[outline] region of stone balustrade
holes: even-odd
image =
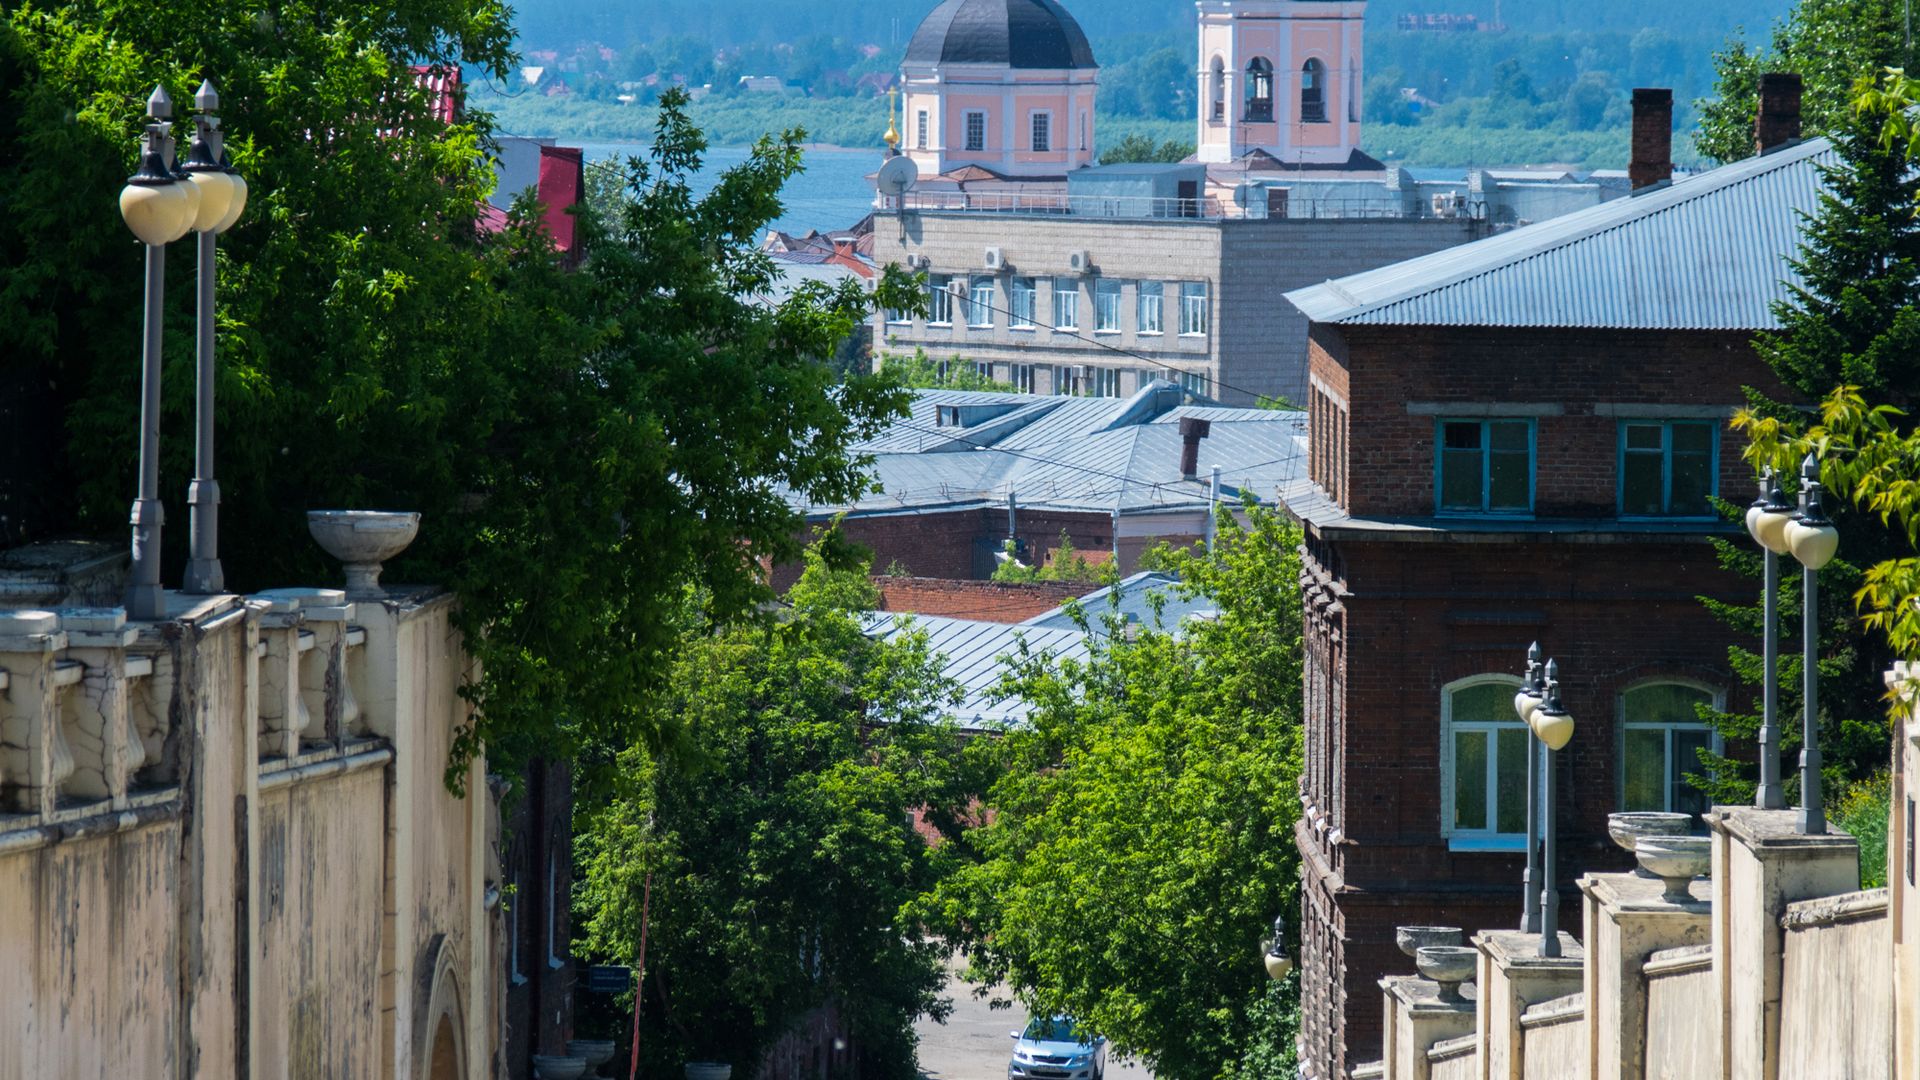
[[[1920,1076],[1920,1035],[1914,990],[1920,983],[1920,947],[1911,924],[1920,914],[1915,862],[1920,730],[1915,714],[1920,671],[1900,664],[1887,677],[1901,708],[1888,852],[1888,889],[1859,891],[1859,842],[1840,831],[1810,837],[1797,832],[1795,812],[1721,806],[1705,816],[1712,839],[1711,869],[1682,894],[1640,874],[1595,873],[1578,878],[1584,909],[1580,936],[1562,934],[1562,959],[1537,958],[1537,935],[1492,929],[1472,936],[1480,957],[1477,976],[1459,1004],[1441,1001],[1435,984],[1410,975],[1381,979],[1386,1008],[1382,1061],[1354,1068],[1353,1078],[1392,1080],[1617,1080],[1676,1077],[1704,1080],[1857,1080]]]

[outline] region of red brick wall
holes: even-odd
[[[1022,584],[982,581],[876,576],[872,579],[881,592],[880,610],[1003,623],[1017,623],[1056,608],[1097,588],[1087,584],[1043,583]]]
[[[1005,542],[1007,522],[1005,509],[975,509],[930,513],[851,517],[840,523],[844,537],[873,551],[872,571],[884,575],[895,563],[911,577],[977,580],[992,576],[991,554]],[[1042,512],[1017,510],[1017,532],[1027,558],[1044,557],[1058,547],[1063,529],[1076,547],[1092,561],[1099,561],[1113,546],[1111,515]],[[774,567],[771,580],[776,590],[784,591],[798,578],[802,566],[793,564]]]
[[[1633,331],[1347,326],[1315,326],[1310,345],[1310,374],[1351,411],[1345,475],[1358,479],[1344,504],[1355,515],[1420,516],[1433,513],[1435,416],[1409,413],[1408,403],[1525,403],[1560,406],[1565,414],[1537,418],[1536,516],[1611,517],[1616,513],[1616,464],[1619,418],[1594,414],[1596,404],[1734,407],[1745,402],[1741,387],[1753,384],[1779,396],[1785,393],[1752,351],[1748,332]],[[1720,493],[1744,502],[1751,497],[1751,471],[1738,459],[1742,440],[1723,426],[1720,442]],[[1328,441],[1316,438],[1314,453],[1327,453]]]

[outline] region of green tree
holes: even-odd
[[[1104,164],[1135,163],[1176,163],[1184,161],[1194,153],[1193,143],[1170,139],[1156,143],[1152,138],[1141,134],[1131,133],[1100,149],[1100,161]]]
[[[957,355],[944,363],[934,362],[920,346],[910,356],[882,353],[879,372],[902,386],[915,389],[941,389],[1017,393],[1012,385],[996,381],[981,373],[974,363]]]
[[[252,185],[250,212],[221,245],[220,474],[228,585],[239,590],[336,580],[339,573],[305,535],[305,508],[390,506],[424,512],[422,535],[388,579],[441,582],[459,593],[459,623],[484,675],[470,690],[484,706],[458,753],[486,748],[507,772],[524,753],[567,754],[596,734],[619,746],[645,735],[676,637],[666,613],[696,584],[716,619],[750,615],[769,597],[758,560],[796,557],[798,521],[781,489],[848,498],[868,482],[847,448],[904,409],[906,396],[887,380],[863,375],[838,386],[824,359],[872,309],[860,287],[805,286],[775,309],[756,302],[773,270],[755,244],[801,160],[799,131],[764,141],[704,199],[690,194],[706,143],[676,93],[664,98],[650,161],[628,163],[616,213],[582,216],[578,270],[557,252],[526,203],[498,236],[483,237],[476,221],[492,180],[484,112],[444,122],[411,67],[464,65],[503,78],[513,63],[506,9],[492,0],[430,0],[403,10],[362,3],[328,13],[266,12],[225,0],[154,18],[150,10],[89,0],[5,9],[0,29],[0,169],[12,195],[0,228],[0,366],[11,384],[56,387],[50,414],[66,418],[63,447],[46,457],[78,491],[41,530],[125,537],[137,425],[139,250],[112,213],[147,92],[160,81],[183,103],[202,74],[219,79],[233,157]],[[177,581],[186,532],[178,498],[192,473],[191,258],[171,262],[161,489],[175,505],[166,579]],[[920,302],[908,279],[892,274],[879,288],[896,308]]]
[[[1300,533],[1277,512],[1250,505],[1244,529],[1223,512],[1215,551],[1160,551],[1156,564],[1181,576],[1182,590],[1213,599],[1219,616],[1179,628],[1149,625],[1128,631],[1112,616],[1090,611],[1091,651],[1085,662],[1026,655],[1013,658],[1003,690],[1032,704],[1031,722],[988,747],[1001,770],[985,801],[990,814],[964,838],[979,859],[954,871],[920,909],[934,926],[969,950],[968,978],[986,986],[1005,980],[1039,1014],[1068,1013],[1110,1038],[1115,1052],[1139,1056],[1165,1080],[1291,1077],[1291,1000],[1272,987],[1258,958],[1274,914],[1296,909],[1298,859],[1291,833],[1301,767],[1301,620],[1296,551]]]
[[[933,885],[949,858],[914,827],[915,816],[954,835],[977,786],[960,734],[944,713],[957,696],[919,634],[877,642],[861,627],[878,596],[863,572],[833,571],[816,546],[779,619],[769,626],[718,626],[691,616],[670,680],[675,732],[665,761],[638,744],[621,751],[613,799],[583,814],[577,840],[582,876],[576,899],[588,954],[616,963],[634,962],[649,879],[651,890],[641,1043],[649,1075],[666,1075],[687,1060],[724,1060],[750,1076],[769,1045],[811,1008],[835,1002],[853,1028],[863,1076],[913,1076],[913,1020],[922,1013],[944,1017],[945,947],[900,910]]]
[[[1012,541],[1008,542],[1008,558],[997,566],[991,580],[1003,582],[1054,582],[1091,584],[1103,580],[1113,569],[1110,565],[1095,563],[1079,552],[1066,531],[1062,529],[1058,545],[1040,566],[1027,566],[1012,558]]]
[[[1703,156],[1723,163],[1752,156],[1759,76],[1771,72],[1799,73],[1803,79],[1802,125],[1808,138],[1837,130],[1848,112],[1857,82],[1887,67],[1910,67],[1913,54],[1905,40],[1905,0],[1800,0],[1785,19],[1775,23],[1769,43],[1763,48],[1736,34],[1714,57],[1715,82],[1711,95],[1696,103],[1700,119],[1694,145]]]

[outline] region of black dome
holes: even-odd
[[[946,64],[1006,64],[1017,69],[1089,69],[1098,67],[1087,39],[1077,21],[1055,0],[945,0],[923,20],[909,44],[906,55],[907,63]]]

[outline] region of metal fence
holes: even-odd
[[[1426,205],[1374,198],[1302,198],[1277,188],[1257,190],[1247,206],[1212,197],[1186,198],[1074,195],[1051,192],[913,192],[881,199],[881,210],[950,213],[986,213],[1095,218],[1181,220],[1222,220],[1401,219],[1433,216]],[[1464,207],[1456,214],[1438,216],[1468,216]]]

